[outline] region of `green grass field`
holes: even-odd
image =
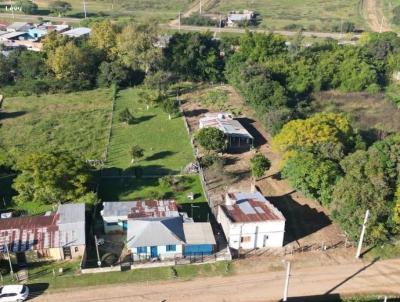
[[[190,0],[148,0],[144,1],[140,0],[86,0],[86,8],[88,16],[97,16],[101,15],[118,16],[133,16],[139,19],[144,18],[153,18],[161,21],[165,21],[176,18],[181,10],[182,12],[194,1]],[[79,0],[70,0],[68,1],[72,6],[72,10],[66,13],[66,16],[77,17],[83,17],[83,1]],[[40,9],[45,13],[49,6],[50,0],[38,0],[34,2],[37,3]]]
[[[364,29],[364,22],[359,6],[359,0],[263,0],[220,0],[211,10],[212,12],[225,13],[234,10],[241,10],[245,9],[254,10],[261,14],[262,21],[261,26],[268,29],[283,29],[290,25],[300,25],[304,28],[311,31],[330,31],[335,24],[340,26],[341,20],[354,22],[358,29]]]
[[[91,91],[66,94],[45,95],[38,97],[34,96],[24,97],[6,98],[0,116],[0,122],[2,126],[0,130],[0,140],[3,147],[16,159],[23,154],[31,152],[61,150],[82,156],[86,159],[101,159],[104,155],[111,115],[111,94],[109,89],[100,89]]]
[[[135,143],[144,149],[144,158],[136,164],[143,168],[144,174],[149,175],[175,174],[180,172],[187,164],[193,160],[193,155],[188,135],[181,117],[177,117],[169,120],[167,114],[157,107],[150,107],[148,111],[145,105],[138,102],[137,89],[128,89],[120,92],[115,105],[115,112],[113,118],[112,132],[107,163],[107,167],[113,168],[126,169],[131,167],[131,162],[130,149]],[[129,125],[119,121],[119,113],[127,107],[136,119],[135,124]]]

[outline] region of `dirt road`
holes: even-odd
[[[381,32],[391,31],[391,29],[387,19],[384,17],[383,12],[381,7],[378,3],[379,0],[364,0],[363,3],[363,8],[365,16],[370,27],[372,31],[378,32],[383,31]]]
[[[282,296],[284,280],[283,272],[270,272],[260,274],[238,275],[230,277],[219,277],[199,279],[187,281],[147,283],[95,287],[70,290],[63,292],[42,295],[32,299],[31,301],[40,302],[60,301],[67,302],[133,301],[137,302],[144,301],[185,302],[222,301],[278,301]],[[360,262],[352,264],[297,269],[293,266],[289,289],[289,297],[297,297],[327,295],[349,295],[357,293],[364,294],[381,293],[400,295],[400,259],[377,262]]]

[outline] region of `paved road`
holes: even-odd
[[[170,29],[179,30],[179,29],[189,31],[207,31],[219,33],[217,32],[239,33],[245,33],[246,30],[241,28],[219,28],[213,27],[193,26],[181,25],[180,27],[174,23],[171,23],[167,25]],[[302,34],[307,37],[331,38],[336,39],[340,39],[344,37],[344,35],[339,33],[315,32],[303,31]],[[297,31],[283,31],[277,30],[271,32],[279,34],[286,36],[293,36],[297,34]],[[268,33],[272,31],[260,29],[251,29],[250,31]],[[354,34],[353,37],[361,37],[357,34]]]
[[[40,18],[38,17],[42,17],[43,19],[57,22],[61,22],[76,23],[82,21],[83,19],[67,17],[44,16],[38,15],[37,15],[16,14],[15,15],[15,19],[18,20],[23,20],[30,21]],[[12,18],[12,14],[8,13],[0,13],[0,18],[5,18],[9,19]]]
[[[283,272],[269,272],[245,275],[237,275],[230,277],[218,277],[198,279],[187,281],[144,283],[121,285],[100,286],[42,295],[34,298],[30,301],[41,302],[59,301],[68,302],[100,302],[104,301],[125,302],[133,301],[138,302],[145,301],[182,302],[227,301],[231,302],[270,301],[278,301],[282,296],[284,279]],[[375,262],[359,262],[351,264],[297,269],[293,267],[289,290],[289,297],[347,294],[389,293],[400,295],[400,259]]]

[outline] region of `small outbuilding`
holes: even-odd
[[[215,249],[216,242],[210,223],[192,223],[184,223],[183,226],[185,237],[184,256],[208,255],[212,255]]]

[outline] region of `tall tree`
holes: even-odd
[[[116,46],[114,49],[114,53],[125,66],[135,69],[140,69],[147,73],[152,70],[156,70],[159,66],[161,58],[161,52],[160,48],[156,47],[156,43],[158,40],[159,34],[157,25],[149,23],[145,23],[143,24],[128,24],[117,37],[116,42]]]
[[[35,153],[24,156],[17,161],[16,167],[20,172],[14,182],[13,187],[19,194],[14,197],[14,201],[19,204],[29,202],[52,204],[67,202],[74,202],[89,193],[88,186],[91,179],[91,174],[88,167],[83,160],[72,155],[66,152],[53,152],[49,153]]]
[[[203,148],[209,152],[211,151],[218,152],[222,152],[226,147],[226,137],[224,133],[220,130],[219,129],[210,127],[211,128],[204,128],[200,129],[196,135],[196,140]]]
[[[114,49],[116,46],[117,29],[109,20],[102,21],[93,23],[92,29],[89,40],[89,44],[94,47],[100,49],[108,59],[112,59]]]

